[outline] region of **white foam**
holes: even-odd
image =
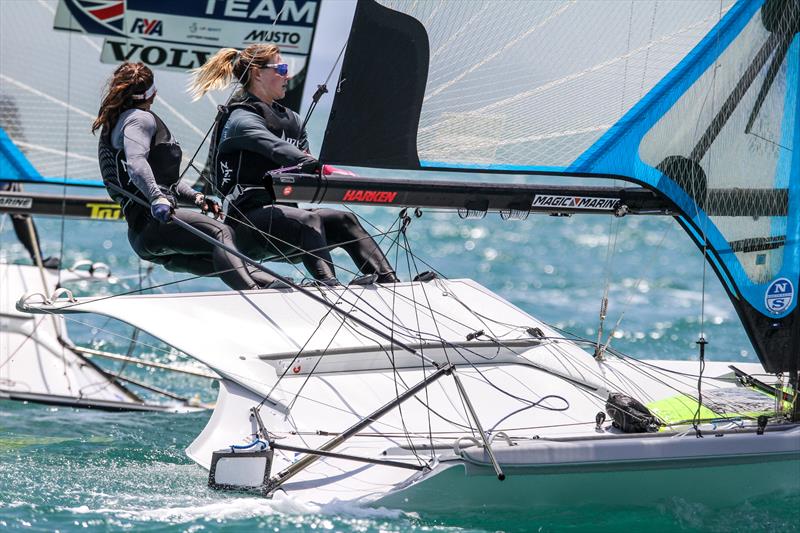
[[[91,509],[85,505],[62,509],[78,514],[87,514],[91,513],[108,514],[127,520],[179,523],[191,522],[199,519],[217,521],[243,519],[273,515],[318,515],[355,518],[360,519],[394,519],[416,516],[402,511],[382,507],[372,508],[348,502],[335,501],[322,505],[311,504],[288,496],[279,491],[272,499],[256,497],[247,497],[229,498],[207,502],[200,502],[189,505],[155,508],[97,508]]]

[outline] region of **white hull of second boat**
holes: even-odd
[[[52,314],[32,315],[19,312],[16,308],[17,301],[24,295],[42,295],[31,297],[36,300],[52,296],[58,281],[58,271],[24,265],[0,264],[0,398],[67,406],[86,407],[114,410],[147,410],[151,408],[125,388],[110,380],[107,374],[85,358],[71,350],[64,317]],[[63,270],[62,281],[71,281],[91,278],[87,273]]]

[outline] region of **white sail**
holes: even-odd
[[[616,178],[644,185],[673,206],[678,220],[701,249],[728,292],[762,363],[771,371],[796,371],[800,318],[800,221],[800,159],[795,148],[800,134],[800,68],[800,12],[794,1],[630,2],[446,2],[364,1],[358,6],[321,155],[324,161],[361,166],[472,172],[521,173],[554,177]]]

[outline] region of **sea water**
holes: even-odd
[[[210,413],[112,413],[0,401],[0,530],[58,531],[93,530],[173,531],[585,531],[796,531],[800,522],[800,491],[780,493],[727,508],[707,507],[677,496],[648,508],[624,501],[612,506],[587,506],[578,501],[551,509],[520,509],[499,513],[476,509],[470,513],[423,515],[392,509],[335,504],[319,508],[284,498],[272,500],[213,491],[206,487],[207,472],[185,457],[184,450],[205,425]],[[406,234],[419,270],[434,269],[451,278],[473,278],[533,315],[585,338],[596,339],[602,295],[608,290],[609,304],[604,336],[612,335],[611,346],[638,358],[697,360],[697,339],[702,334],[708,339],[707,359],[749,362],[758,360],[723,289],[710,268],[704,268],[701,254],[674,221],[667,217],[615,217],[588,215],[566,218],[532,215],[525,221],[504,221],[494,214],[479,220],[462,220],[455,214],[424,209],[420,218],[413,218]],[[131,254],[124,223],[38,218],[45,255],[61,255],[66,266],[84,257],[110,264],[116,284],[78,284],[72,287],[79,294],[115,294],[163,283],[167,292],[224,288],[219,281],[207,279],[179,282],[187,275],[175,275],[158,268],[151,272]],[[130,328],[108,320],[80,317],[69,320],[71,338],[79,344],[124,353],[130,349]],[[186,396],[213,401],[217,391],[208,380],[95,360],[108,367]],[[137,356],[179,365],[194,364],[143,334],[132,350]],[[0,261],[27,262],[26,254],[13,235],[8,217],[0,217]],[[366,207],[356,210],[373,233],[388,231],[397,223],[397,209]],[[392,244],[398,234],[390,232],[381,242],[403,280],[417,272],[405,251]],[[349,259],[342,253],[334,254],[342,280],[351,278]],[[306,275],[290,265],[275,267],[298,280]],[[198,323],[197,336],[215,334]],[[703,478],[687,476],[686,484],[703,484]]]

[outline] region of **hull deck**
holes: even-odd
[[[741,384],[727,362],[706,363],[699,427],[705,438],[697,438],[691,424],[697,409],[697,362],[685,361],[636,361],[614,353],[599,361],[574,342],[471,280],[437,280],[388,286],[318,289],[332,305],[357,313],[365,321],[411,348],[407,351],[380,338],[293,290],[144,296],[60,303],[38,311],[99,313],[129,322],[200,360],[222,376],[217,406],[205,429],[186,451],[199,464],[209,469],[213,452],[250,444],[257,437],[285,446],[309,450],[322,448],[373,462],[326,456],[311,462],[304,451],[275,449],[270,475],[282,481],[272,487],[300,500],[322,504],[337,500],[415,508],[431,503],[431,491],[447,488],[460,501],[555,503],[568,493],[606,495],[602,482],[618,479],[632,495],[680,496],[680,484],[692,483],[690,472],[707,472],[720,487],[713,494],[745,495],[783,487],[799,488],[797,476],[775,474],[768,483],[752,482],[740,475],[761,467],[780,472],[794,472],[800,458],[800,428],[784,421],[785,402]],[[649,407],[663,425],[658,432],[641,435],[624,434],[607,420],[596,423],[611,392],[627,393]],[[497,481],[481,432],[485,432],[507,481]],[[196,337],[197,327],[237,333],[231,336]],[[741,371],[767,379],[759,364],[737,364]],[[764,435],[757,434],[757,417],[765,413],[770,417]],[[419,471],[375,462],[392,461],[419,467]],[[453,369],[432,380],[437,367]],[[550,487],[550,495],[541,498],[539,487]],[[738,478],[746,485],[728,490]],[[181,312],[181,324],[168,318]],[[405,392],[422,384],[417,393]]]

